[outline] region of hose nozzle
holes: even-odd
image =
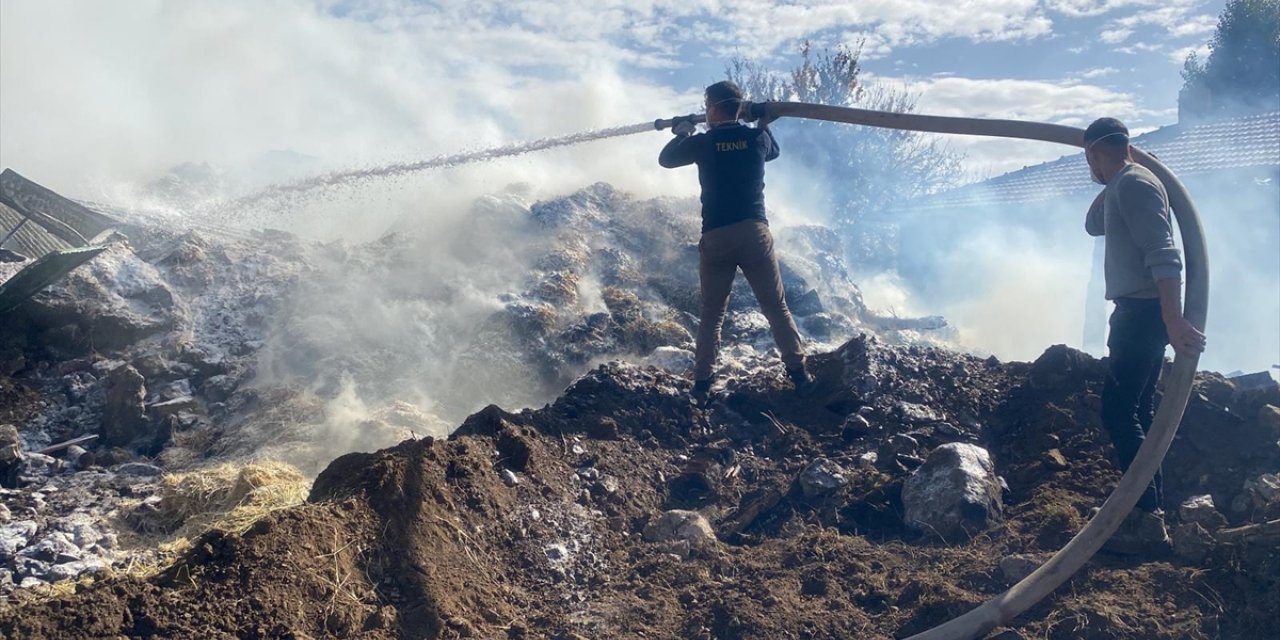
[[[705,114],[690,114],[683,116],[678,116],[668,119],[661,119],[655,120],[654,124],[655,130],[659,131],[674,127],[678,123],[685,121],[695,124],[703,123],[707,120]]]

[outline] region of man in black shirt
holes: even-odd
[[[738,122],[737,115],[745,101],[740,87],[726,80],[709,86],[705,91],[708,132],[695,135],[693,124],[685,121],[672,128],[676,136],[660,153],[659,164],[667,169],[697,164],[701,188],[702,228],[700,246],[701,317],[697,340],[694,374],[694,395],[703,396],[709,393],[730,293],[737,270],[741,268],[771,326],[772,334],[796,391],[805,396],[811,389],[814,381],[805,369],[805,355],[797,328],[786,304],[781,276],[766,218],[763,193],[764,163],[779,156],[779,148],[763,119],[754,129]]]

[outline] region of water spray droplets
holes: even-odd
[[[558,147],[571,146],[587,142],[635,134],[653,130],[652,122],[595,130],[437,157],[415,162],[390,164],[380,167],[333,172],[299,181],[269,186],[257,192],[233,200],[219,202],[209,207],[204,213],[207,219],[217,223],[228,223],[244,216],[250,209],[259,213],[265,208],[281,211],[297,208],[336,189],[355,189],[375,181],[401,178],[422,171],[480,163]]]

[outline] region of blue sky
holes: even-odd
[[[863,41],[866,79],[919,94],[920,111],[940,114],[1017,118],[1081,125],[1100,115],[1118,116],[1140,131],[1175,122],[1179,71],[1187,52],[1207,45],[1223,0],[890,0],[783,2],[756,0],[631,0],[435,1],[229,0],[217,3],[153,0],[114,4],[69,0],[5,0],[0,15],[0,164],[28,169],[67,189],[145,179],[183,161],[206,161],[226,167],[247,166],[267,152],[285,150],[322,159],[331,167],[418,158],[470,148],[647,120],[698,107],[701,87],[721,77],[726,60],[737,54],[785,70],[805,38],[823,47]],[[1035,143],[955,138],[952,145],[965,154],[968,178],[991,175],[1057,157],[1066,150]],[[624,156],[601,173],[598,162],[572,153],[541,159],[580,180],[610,179],[643,188],[634,174],[648,172],[654,141],[593,148]]]

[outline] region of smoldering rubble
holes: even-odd
[[[13,635],[282,635],[396,637],[886,637],[922,630],[990,596],[1038,565],[1078,530],[1118,478],[1097,414],[1104,364],[1060,345],[1031,363],[1008,363],[947,350],[948,329],[937,319],[885,318],[866,308],[831,231],[817,226],[777,229],[789,302],[812,349],[818,396],[804,401],[791,394],[748,288],[734,290],[719,386],[705,408],[691,403],[687,377],[697,317],[695,202],[672,199],[638,200],[601,183],[561,198],[536,202],[514,189],[476,201],[467,225],[451,229],[406,229],[365,245],[311,242],[283,232],[176,231],[127,216],[103,253],[11,314],[0,339],[0,465],[5,510],[0,515],[1,632]],[[1173,548],[1129,556],[1102,556],[1011,637],[1245,638],[1277,624],[1276,518],[1280,518],[1280,388],[1203,373],[1165,467]],[[191,528],[197,515],[267,504],[235,527]],[[155,545],[179,533],[193,539],[166,556]],[[159,564],[153,572],[132,571],[143,560]]]

